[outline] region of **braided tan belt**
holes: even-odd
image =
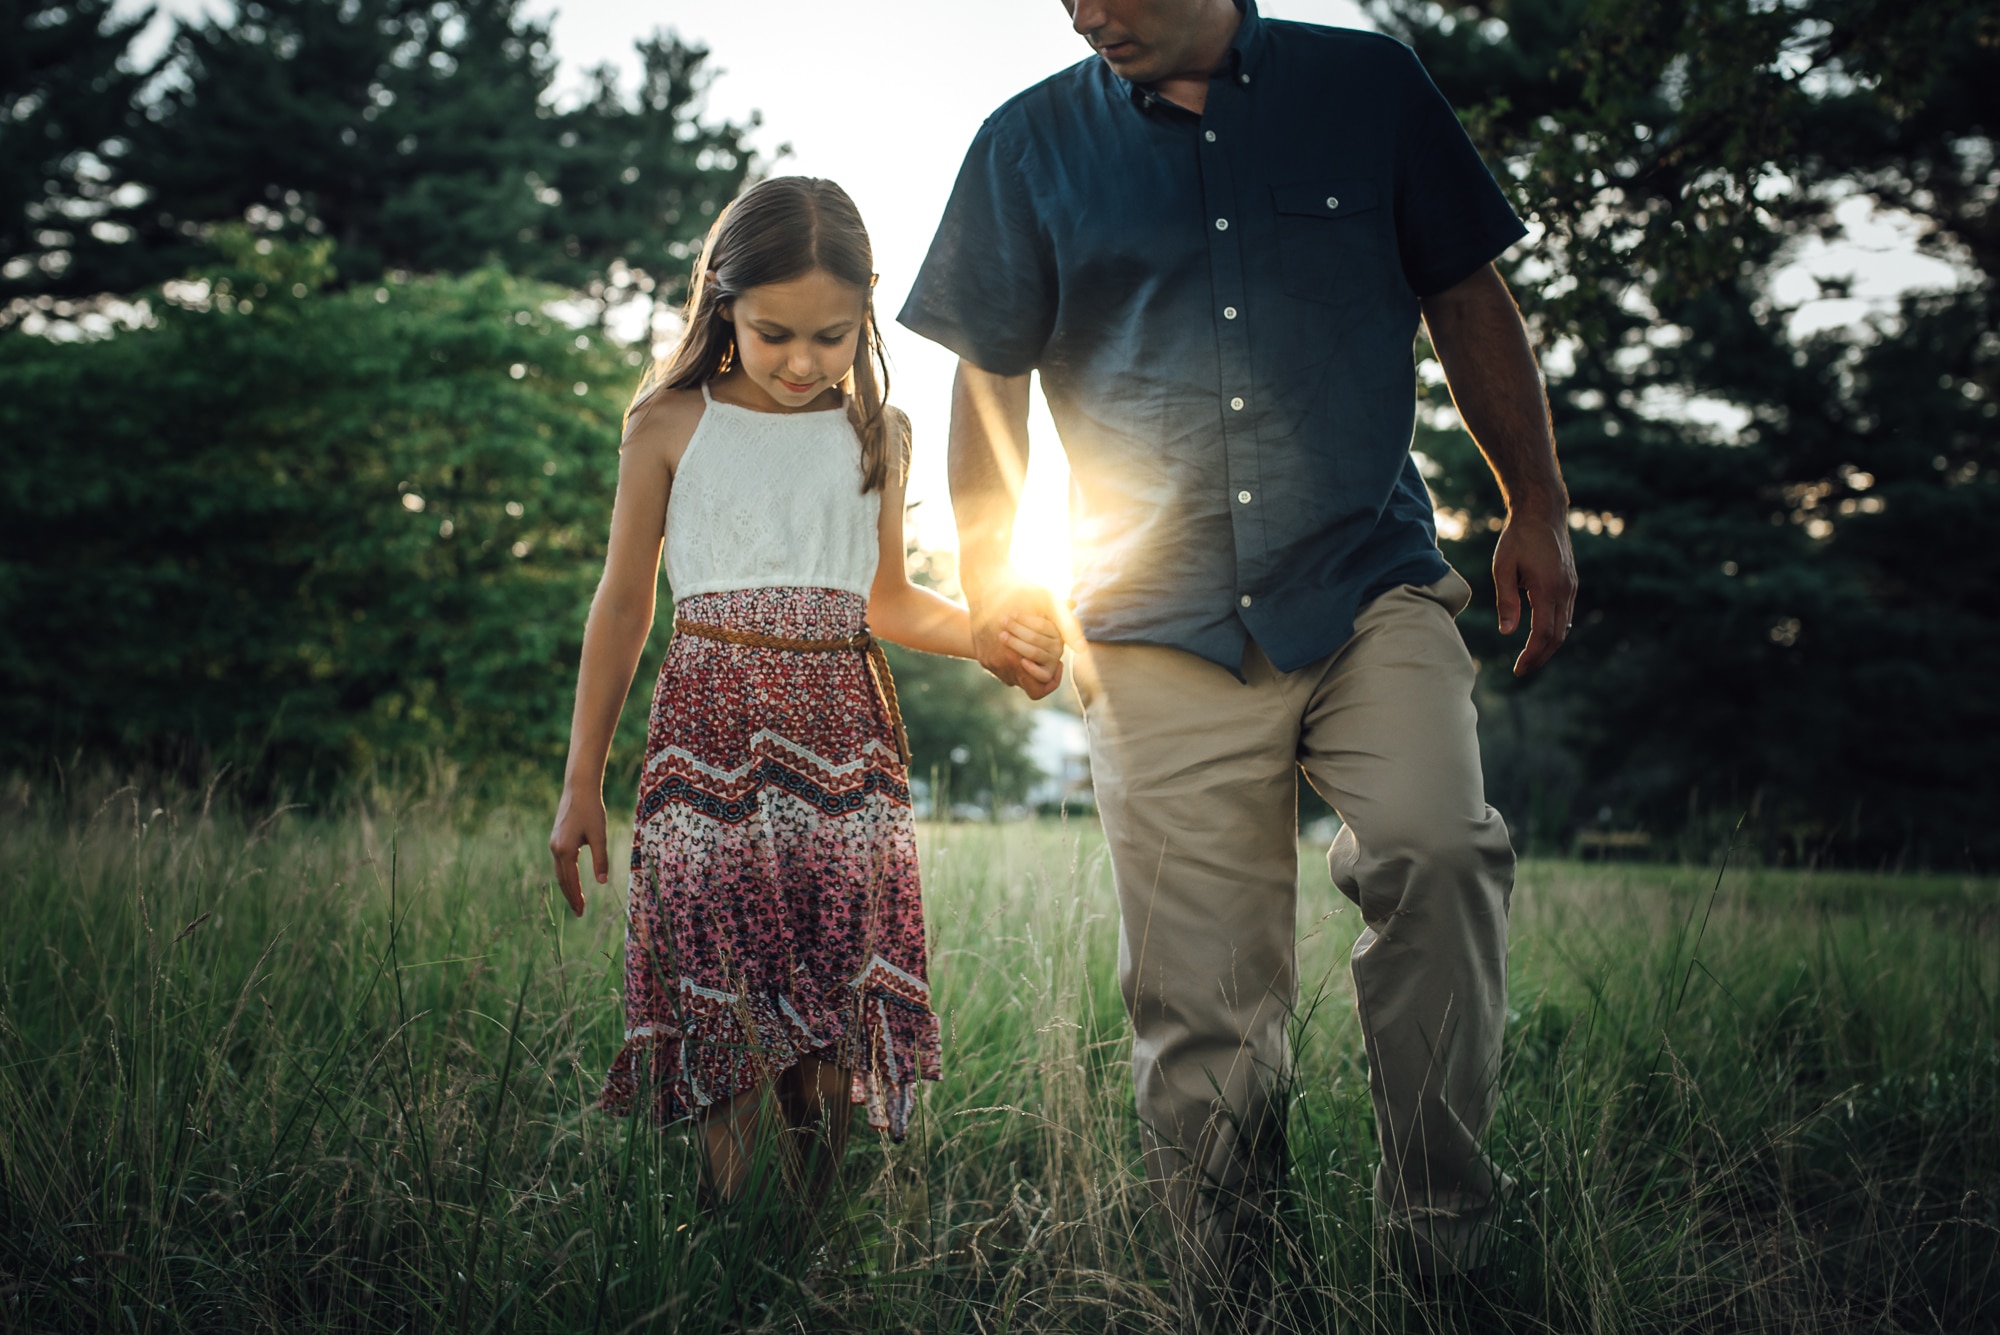
[[[738,630],[676,618],[673,633],[749,647],[801,653],[821,653],[853,650],[863,652],[894,733],[899,757],[907,770],[911,763],[911,753],[894,683],[886,655],[879,641],[865,631],[849,637],[814,639],[783,637]]]

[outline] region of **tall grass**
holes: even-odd
[[[60,795],[15,789],[0,835],[0,1325],[9,1330],[732,1331],[736,1330],[1145,1331],[1174,1328],[1138,1160],[1114,964],[1117,932],[1101,840],[1090,824],[927,827],[922,842],[947,1072],[903,1146],[857,1136],[823,1248],[781,1246],[782,1219],[704,1205],[690,1143],[588,1110],[618,1038],[619,897],[599,891],[584,922],[559,914],[547,883],[541,813],[464,816],[441,804],[360,804],[339,813],[239,812],[200,793]],[[2000,897],[1993,882],[1538,863],[1523,866],[1514,909],[1513,1005],[1494,1155],[1529,1183],[1478,1285],[1420,1290],[1384,1259],[1369,1227],[1372,1124],[1344,960],[1359,924],[1306,850],[1291,1184],[1277,1257],[1281,1330],[1988,1330],[2000,1328]]]

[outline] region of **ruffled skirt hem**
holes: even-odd
[[[770,1081],[808,1057],[829,1062],[849,1073],[851,1104],[865,1107],[870,1126],[900,1141],[906,1136],[920,1081],[940,1078],[939,1022],[929,1008],[927,984],[877,956],[854,984],[851,1004],[831,1022],[810,1026],[791,996],[748,996],[717,991],[683,978],[676,989],[680,1013],[673,1021],[634,1028],[612,1063],[596,1107],[612,1115],[629,1116],[649,1110],[661,1129],[699,1118],[710,1108]]]

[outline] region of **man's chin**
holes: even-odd
[[[1149,83],[1160,77],[1160,73],[1156,68],[1157,62],[1145,53],[1126,58],[1114,58],[1099,51],[1099,56],[1114,73],[1131,83],[1142,85]]]

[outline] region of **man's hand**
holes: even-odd
[[[1578,581],[1569,537],[1563,514],[1544,515],[1511,513],[1496,545],[1493,561],[1499,632],[1512,635],[1520,621],[1523,595],[1530,608],[1530,635],[1513,668],[1515,676],[1525,676],[1548,661],[1568,636]]]
[[[1500,632],[1510,634],[1518,627],[1524,593],[1531,609],[1531,634],[1513,669],[1517,676],[1526,676],[1548,660],[1568,635],[1578,581],[1566,525],[1568,504],[1536,362],[1519,311],[1498,272],[1489,264],[1454,286],[1423,299],[1423,317],[1461,419],[1492,468],[1509,509],[1493,560]]]
[[[609,875],[607,816],[600,792],[594,798],[578,795],[566,786],[562,795],[549,843],[560,888],[574,915],[581,918],[585,907],[577,857],[584,846],[589,846],[595,880],[600,884],[607,884]]]
[[[1022,689],[1032,701],[1047,697],[1061,684],[1060,635],[1055,636],[1053,662],[1049,642],[1051,630],[1058,624],[1053,597],[1046,588],[1019,582],[1002,586],[981,597],[968,593],[972,640],[977,662],[1004,684]]]

